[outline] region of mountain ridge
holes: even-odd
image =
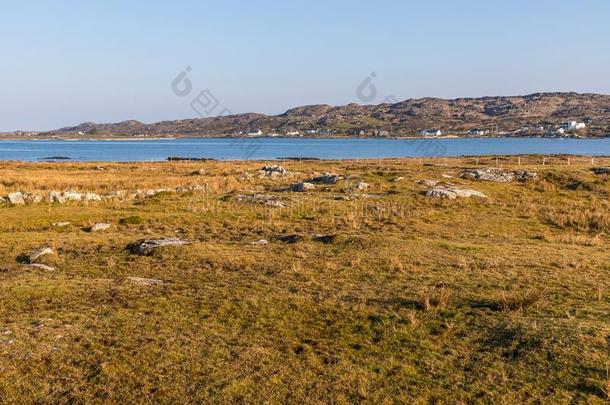
[[[384,133],[394,136],[411,135],[425,128],[438,128],[447,133],[462,133],[474,128],[494,128],[498,131],[512,132],[526,126],[556,125],[564,121],[575,120],[587,122],[591,136],[605,135],[610,129],[610,95],[591,93],[559,92],[548,92],[517,96],[489,96],[474,98],[460,98],[448,99],[429,97],[405,100],[395,103],[386,103],[371,105],[348,104],[343,106],[334,106],[327,104],[317,104],[294,107],[279,115],[268,115],[256,113],[248,113],[225,116],[170,120],[148,124],[135,120],[101,124],[89,122],[44,133],[48,135],[83,134],[108,134],[142,136],[236,136],[259,130],[266,134],[306,133],[319,136],[342,135],[370,135]]]

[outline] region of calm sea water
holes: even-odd
[[[596,139],[491,138],[487,139],[438,139],[416,140],[366,139],[314,139],[304,138],[294,139],[272,138],[244,139],[211,139],[192,139],[125,141],[0,141],[0,160],[40,161],[53,157],[66,157],[76,161],[162,161],[171,156],[209,158],[222,160],[273,159],[289,157],[303,157],[329,159],[446,156],[481,155],[552,154],[570,154],[600,156],[610,156],[610,138]]]

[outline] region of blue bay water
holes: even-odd
[[[184,139],[97,141],[0,141],[0,160],[38,161],[57,156],[67,157],[75,161],[161,161],[173,156],[199,158],[209,158],[221,160],[274,159],[289,157],[332,159],[418,157],[480,155],[557,154],[568,154],[598,156],[610,156],[610,138],[598,139],[495,138],[475,139],[470,138],[448,139],[334,139],[290,138],[218,139]]]

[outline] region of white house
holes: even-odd
[[[586,128],[586,124],[583,122],[572,121],[561,124],[561,128],[565,130],[566,131],[570,131],[581,130]]]
[[[426,136],[440,136],[442,135],[442,131],[438,129],[424,129],[419,132],[419,135]]]
[[[246,134],[249,136],[259,136],[263,135],[263,132],[259,129],[255,131],[251,131]]]
[[[473,129],[469,131],[470,136],[471,135],[478,136],[482,136],[487,135],[491,132],[489,130],[479,129]]]
[[[285,134],[288,136],[296,136],[300,135],[300,132],[298,131],[289,131]]]

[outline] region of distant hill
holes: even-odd
[[[161,122],[148,124],[133,120],[108,124],[83,123],[77,126],[59,129],[45,134],[102,134],[151,136],[233,136],[260,129],[264,134],[284,134],[295,131],[317,131],[316,136],[351,134],[373,135],[377,131],[388,131],[392,136],[411,135],[424,128],[438,128],[447,133],[460,133],[474,128],[493,129],[510,133],[526,126],[555,125],[567,120],[577,120],[586,122],[590,128],[589,135],[600,136],[610,132],[610,96],[598,94],[556,93],[538,93],[525,96],[464,98],[450,100],[435,98],[411,99],[393,104],[367,105],[350,104],[345,106],[315,105],[294,108],[276,116],[251,113],[211,118],[201,118]]]

